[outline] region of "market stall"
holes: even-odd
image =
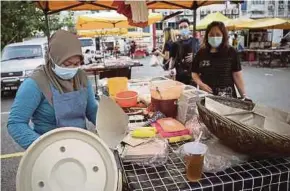
[[[273,33],[273,29],[290,29],[290,23],[288,19],[274,18],[263,18],[265,19],[248,20],[239,23],[235,25],[235,29],[249,29],[247,41],[248,48],[243,50],[245,56],[247,61],[258,61],[258,65],[265,67],[265,66],[269,67],[273,67],[273,60],[275,59],[280,61],[280,65],[286,67],[289,63],[289,52],[287,48],[280,47],[280,46],[276,47],[272,47]],[[231,27],[232,29],[231,22],[226,23],[230,29]],[[280,59],[282,54],[286,59]]]
[[[255,58],[251,55],[257,55],[255,59],[258,60],[258,66],[264,67],[268,67],[272,68],[273,67],[272,62],[276,59],[280,61],[280,66],[285,67],[287,67],[290,63],[290,49],[282,49],[276,48],[273,48],[269,49],[244,49],[243,52],[248,55],[253,59]]]
[[[104,60],[104,63],[100,63],[82,66],[83,69],[89,74],[94,75],[95,83],[96,85],[97,83],[97,77],[99,74],[100,78],[99,76],[100,79],[104,78],[121,77],[126,77],[131,80],[131,76],[132,68],[134,67],[138,67],[142,66],[139,61],[130,59],[129,57],[119,57],[117,58],[108,58]]]
[[[84,186],[98,190],[110,191],[131,190],[137,191],[142,190],[193,190],[242,191],[263,190],[289,190],[290,152],[290,128],[289,119],[290,113],[268,108],[239,100],[227,98],[210,96],[199,90],[161,77],[152,79],[122,80],[109,80],[102,85],[109,90],[103,92],[106,96],[101,96],[97,118],[97,129],[98,135],[78,128],[60,128],[46,134],[35,142],[26,152],[20,163],[17,178],[17,190],[29,191],[29,190],[49,187],[56,188],[60,185],[66,190],[71,190],[74,185],[83,190],[88,190]],[[157,111],[162,110],[165,114],[170,108],[162,108],[155,103],[154,108],[159,108],[150,115],[150,110],[146,111],[147,106],[152,98],[160,99],[159,104],[167,99],[177,99],[177,114],[172,114],[177,120],[168,117]],[[267,120],[265,124],[259,123],[260,119],[251,118],[247,115],[263,114]],[[263,128],[256,127],[242,120],[256,120]],[[138,92],[138,96],[128,97],[128,90]],[[76,181],[72,183],[69,177],[73,177]],[[182,91],[171,93],[173,89]],[[57,180],[62,180],[63,182],[55,184]],[[184,106],[191,106],[186,110]],[[170,107],[175,107],[174,102]]]
[[[147,56],[148,54],[149,56],[149,49],[150,45],[152,42],[150,37],[153,36],[149,33],[143,32],[130,32],[121,36],[128,38],[130,40],[135,42],[136,44],[136,49],[134,53],[134,58],[142,58]]]
[[[89,182],[94,190],[103,190],[114,191],[126,187],[130,190],[241,190],[289,190],[290,150],[289,113],[274,109],[259,107],[252,103],[232,99],[208,96],[206,93],[192,87],[162,78],[144,80],[132,80],[127,84],[127,80],[118,80],[114,87],[121,88],[112,94],[110,88],[110,80],[101,87],[102,93],[108,96],[101,96],[97,118],[97,130],[98,136],[93,133],[78,132],[74,129],[64,129],[60,131],[65,132],[62,138],[68,138],[73,141],[68,142],[58,139],[43,139],[47,143],[37,149],[41,151],[46,146],[56,150],[58,155],[52,152],[41,155],[44,160],[48,155],[52,159],[61,158],[64,171],[57,175],[71,183],[63,186],[69,187],[75,183],[68,178],[73,169],[77,169],[79,173],[72,173],[77,184],[84,187]],[[34,160],[30,160],[27,153],[21,163],[18,177],[22,178],[22,184],[17,184],[18,188],[25,187],[29,189],[30,184],[38,188],[43,188],[47,185],[57,185],[52,173],[52,179],[45,182],[49,176],[33,176],[32,180],[27,175],[30,167],[37,172],[36,175],[43,175],[43,160],[36,160],[37,164],[35,169]],[[172,8],[197,8],[200,2],[206,4],[212,1],[164,1],[160,2],[148,2],[149,7],[162,8],[166,5]],[[101,1],[96,2],[73,2],[72,9],[81,6],[84,10],[87,6],[95,5],[104,8],[110,8],[110,4],[100,5]],[[74,154],[82,157],[83,161],[72,161],[70,156]],[[48,1],[47,8],[56,8]],[[117,61],[103,63],[109,65],[113,63],[114,68]],[[119,181],[122,177],[125,179],[122,187]],[[112,155],[112,150],[117,153],[116,160]],[[59,2],[59,5],[68,5],[68,2]],[[38,144],[34,143],[29,151]],[[46,5],[38,2],[39,6]],[[68,150],[64,145],[68,143]],[[198,145],[204,145],[202,149]],[[51,132],[48,136],[56,132]],[[34,153],[34,158],[38,159]],[[73,149],[69,149],[71,145]]]
[[[206,93],[200,91],[191,87],[186,86],[178,100],[178,113],[176,118],[185,125],[186,128],[193,128],[191,136],[186,142],[186,137],[173,139],[166,137],[156,126],[158,134],[148,144],[148,137],[153,136],[147,132],[152,133],[152,129],[148,130],[148,125],[154,127],[154,120],[161,124],[158,120],[169,119],[165,116],[162,117],[158,114],[152,117],[148,117],[143,111],[146,106],[154,94],[152,91],[152,83],[160,84],[168,82],[167,91],[159,86],[160,96],[164,99],[172,89],[176,89],[168,79],[161,78],[146,80],[133,80],[129,81],[128,90],[138,92],[143,104],[133,105],[131,109],[127,108],[123,108],[129,117],[129,126],[126,132],[130,132],[123,141],[123,147],[118,149],[120,157],[121,166],[124,177],[123,187],[129,190],[222,190],[259,190],[263,189],[276,190],[289,190],[289,182],[290,158],[285,156],[289,156],[290,137],[290,133],[289,129],[284,131],[285,135],[277,135],[279,130],[275,133],[244,127],[235,126],[235,121],[224,119],[222,116],[228,108],[232,104],[242,108],[251,110],[255,107],[253,103],[248,103],[237,100],[213,97],[212,100],[225,102],[226,99],[230,104],[216,107],[205,106]],[[201,130],[204,135],[201,142],[208,146],[208,151],[205,155],[203,171],[201,178],[197,181],[190,181],[188,175],[188,162],[184,156],[179,152],[183,145],[190,143],[193,137],[196,139]],[[145,146],[153,143],[161,137],[169,142],[165,151],[161,149],[151,157],[147,158],[148,153],[145,148],[150,149]],[[198,117],[192,109],[198,108],[199,112],[199,116],[205,124],[197,120]],[[236,110],[230,109],[230,115],[239,114],[240,110]],[[187,109],[183,112],[183,104],[188,105],[191,109]],[[286,115],[290,116],[289,113],[281,113],[275,117]],[[276,110],[271,110],[273,112],[264,115],[273,115]],[[277,143],[283,140],[284,146]],[[270,150],[276,147],[281,147],[277,150]],[[110,89],[106,94],[110,97]],[[275,128],[265,126],[265,128],[272,128],[272,132]],[[216,113],[220,108],[222,112]],[[174,120],[170,120],[169,124],[174,122]],[[250,138],[251,135],[258,138]],[[118,104],[117,94],[115,97]],[[166,112],[163,108],[158,108]],[[284,116],[282,120],[287,120]],[[235,146],[237,150],[232,150]],[[143,152],[147,154],[144,157]],[[214,138],[216,135],[219,139]],[[289,124],[285,124],[288,128]],[[197,128],[201,128],[197,132]],[[217,132],[213,132],[215,128]],[[232,124],[227,124],[227,121]],[[145,133],[147,133],[147,140]]]

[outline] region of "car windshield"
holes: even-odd
[[[43,57],[43,55],[41,45],[22,45],[20,46],[12,46],[4,48],[2,55],[2,61],[5,60],[21,59],[32,58]]]
[[[80,39],[82,46],[83,47],[93,46],[93,40],[91,39]]]

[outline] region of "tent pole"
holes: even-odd
[[[157,37],[156,32],[156,23],[154,23],[152,27],[153,36],[152,40],[153,38],[153,48],[156,48],[156,41]],[[153,9],[152,12],[153,13],[156,11]]]
[[[48,42],[49,42],[50,36],[49,22],[48,15],[46,11],[44,11],[45,19],[46,30],[46,34]]]
[[[196,31],[196,21],[197,13],[197,9],[193,9],[193,33],[197,32]]]

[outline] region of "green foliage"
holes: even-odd
[[[35,35],[36,33],[40,31],[47,35],[47,30],[45,22],[45,17],[42,11],[36,8],[34,4],[30,1],[1,1],[1,50],[6,45],[10,43],[21,41],[25,38],[31,37]],[[69,13],[69,16],[65,18],[61,21],[59,19],[59,14],[54,14],[49,16],[49,27],[52,32],[66,26],[73,31],[74,26],[73,19],[73,13]]]

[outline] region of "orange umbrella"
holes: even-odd
[[[82,10],[103,10],[107,9],[116,11],[117,7],[113,5],[114,0],[104,0],[88,1],[84,0],[64,1],[50,1],[34,1],[34,2],[38,8],[42,9],[45,14],[46,24],[48,29],[48,20],[47,15],[59,12],[65,10],[75,10],[73,11]],[[196,27],[196,10],[200,7],[209,5],[214,4],[224,4],[226,0],[170,0],[164,1],[147,1],[147,5],[149,9],[189,9],[194,11],[194,24],[193,26],[194,32]],[[230,2],[234,3],[238,3],[245,2],[242,0],[229,0]]]
[[[50,0],[52,1],[34,1],[37,7],[41,9],[48,14],[51,14],[59,12],[65,10],[75,10],[73,11],[82,10],[104,10],[108,9],[111,10],[115,10],[118,8],[117,7],[113,5],[114,0],[100,0],[90,1],[82,0],[60,1],[54,1]],[[214,4],[224,4],[226,0],[170,0],[164,1],[149,1],[148,0],[147,5],[149,9],[188,9],[195,10],[200,7],[209,5]],[[230,0],[230,2],[235,3],[240,3],[244,1],[240,0]]]

